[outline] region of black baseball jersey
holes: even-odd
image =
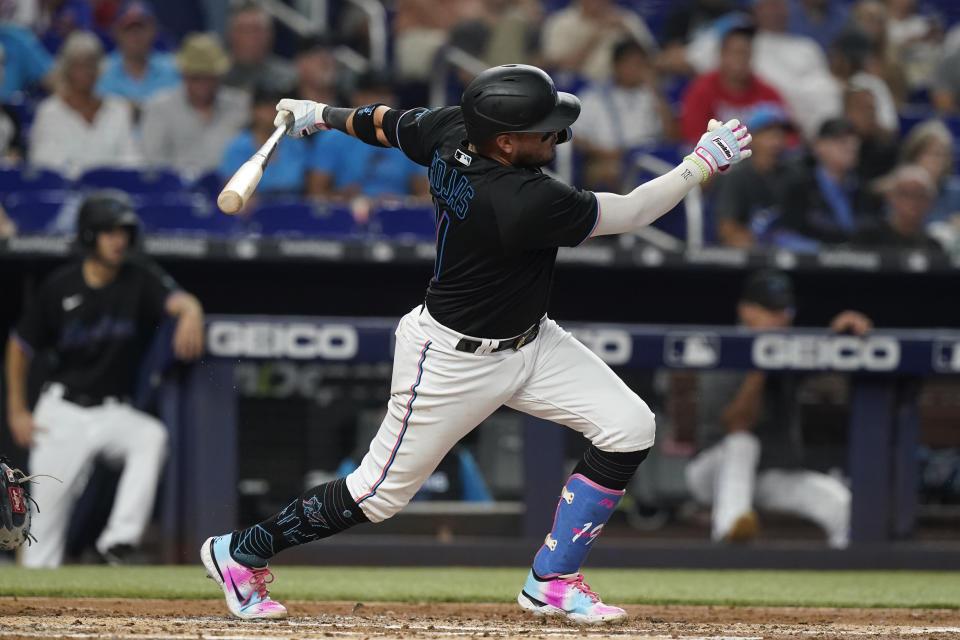
[[[437,225],[435,269],[426,294],[426,307],[439,322],[461,333],[480,338],[506,338],[516,336],[538,321],[547,311],[557,250],[561,246],[578,246],[591,235],[599,218],[599,205],[594,193],[580,190],[549,177],[538,169],[510,167],[468,150],[462,113],[458,106],[436,110],[416,109],[385,119],[384,127],[391,142],[416,163],[427,166]]]
[[[16,330],[17,338],[28,348],[36,352],[51,348],[56,356],[49,380],[64,384],[69,390],[94,396],[133,396],[142,358],[156,329],[165,315],[165,304],[168,296],[179,288],[173,279],[154,264],[128,260],[120,270],[116,278],[101,288],[90,288],[83,279],[81,262],[64,266],[46,279],[26,308]]]

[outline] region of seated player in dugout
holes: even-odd
[[[445,455],[461,438],[502,405],[573,428],[591,440],[590,446],[561,491],[555,521],[535,557],[517,603],[537,615],[559,615],[576,622],[594,623],[624,618],[624,610],[605,604],[586,584],[579,568],[654,442],[654,416],[648,407],[602,360],[546,315],[558,246],[577,246],[593,236],[628,233],[650,224],[712,175],[749,156],[750,134],[738,121],[703,123],[709,129],[678,167],[624,195],[580,190],[547,176],[540,168],[554,160],[556,145],[568,141],[581,107],[576,96],[558,91],[547,73],[528,65],[504,65],[483,71],[467,85],[459,106],[401,111],[376,103],[353,109],[285,98],[276,106],[295,115],[290,135],[298,137],[331,128],[374,146],[394,147],[427,169],[436,214],[436,259],[425,299],[399,321],[388,411],[360,466],[346,477],[309,489],[264,522],[207,539],[201,547],[201,559],[209,576],[221,585],[231,614],[246,619],[285,617],[286,608],[269,598],[267,560],[286,548],[330,536],[359,524],[386,520],[403,508]]]
[[[700,424],[698,439],[701,451],[685,468],[687,487],[698,502],[711,506],[712,540],[719,542],[742,542],[752,539],[757,533],[759,523],[756,510],[791,514],[813,522],[823,530],[831,547],[844,549],[849,543],[851,493],[842,481],[828,474],[803,468],[803,442],[797,402],[797,380],[795,375],[762,371],[716,371],[699,373]],[[781,330],[792,326],[795,302],[791,281],[784,273],[763,269],[748,277],[738,302],[737,313],[740,325],[756,330]],[[830,324],[832,331],[862,336],[872,329],[872,322],[860,312],[847,310],[834,317]]]
[[[29,467],[54,475],[63,481],[38,484],[31,491],[43,510],[33,515],[32,531],[37,541],[24,548],[22,560],[26,567],[57,567],[62,561],[71,512],[97,459],[124,465],[107,524],[95,544],[104,561],[119,565],[136,557],[141,538],[152,511],[156,489],[166,455],[167,431],[161,422],[131,405],[141,361],[164,317],[176,318],[172,349],[180,360],[196,360],[203,352],[203,310],[194,296],[181,290],[175,281],[156,265],[131,254],[141,227],[130,198],[120,190],[105,190],[88,195],[79,209],[76,244],[82,257],[54,271],[39,287],[9,338],[6,355],[8,421],[15,443],[30,449]],[[52,364],[38,401],[32,413],[27,401],[27,374],[31,357],[52,355]]]

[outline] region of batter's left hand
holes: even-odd
[[[697,166],[701,173],[701,181],[705,181],[718,171],[725,171],[734,164],[752,155],[752,151],[746,148],[753,139],[745,125],[740,124],[739,120],[733,119],[722,125],[718,120],[711,120],[708,124],[707,131],[700,139],[694,151],[684,158]]]
[[[862,337],[871,331],[873,327],[872,322],[868,317],[857,311],[848,310],[839,314],[831,321],[830,328],[834,331],[840,333],[849,333]]]
[[[198,359],[202,356],[204,348],[204,331],[202,314],[192,313],[186,313],[178,319],[173,340],[173,346],[176,357],[181,360],[188,361],[193,361]]]

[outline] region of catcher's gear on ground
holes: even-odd
[[[30,535],[31,515],[32,511],[29,494],[26,486],[30,480],[22,471],[9,467],[6,458],[0,456],[0,549],[7,550],[14,550],[18,548],[26,541],[35,539]]]

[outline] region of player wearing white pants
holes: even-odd
[[[594,623],[624,618],[625,610],[605,604],[583,581],[580,566],[654,442],[654,418],[648,407],[600,359],[546,316],[558,247],[579,245],[592,236],[636,231],[674,207],[684,195],[716,171],[750,155],[750,136],[738,121],[712,122],[694,152],[673,170],[625,195],[586,192],[549,177],[540,168],[553,160],[555,146],[570,139],[569,127],[579,115],[579,99],[558,91],[547,73],[527,65],[505,65],[484,71],[469,83],[457,108],[395,110],[377,103],[353,109],[285,98],[276,106],[295,117],[289,134],[298,137],[324,129],[336,129],[372,145],[394,147],[428,170],[436,227],[436,259],[424,303],[403,317],[398,325],[391,393],[386,416],[358,469],[348,476],[308,489],[279,512],[257,524],[206,540],[200,550],[206,573],[222,587],[230,612],[243,619],[285,617],[286,608],[268,597],[269,559],[284,549],[336,534],[360,523],[383,521],[404,507],[454,444],[502,405],[571,427],[587,436],[591,444],[561,490],[554,522],[537,554],[517,600],[521,607],[538,615],[561,615],[572,621]]]
[[[62,484],[54,482],[37,483],[31,490],[32,496],[42,508],[33,516],[32,531],[38,541],[24,548],[23,564],[28,567],[53,567],[61,565],[66,539],[66,534],[73,505],[83,490],[96,459],[123,466],[113,505],[106,525],[95,546],[102,553],[118,545],[138,546],[152,510],[157,485],[166,453],[167,432],[163,424],[153,417],[111,397],[98,406],[84,407],[65,400],[63,385],[53,384],[41,395],[34,412],[34,420],[43,427],[36,435],[29,462],[31,469],[54,469]]]
[[[704,448],[688,465],[685,472],[687,487],[700,503],[712,506],[711,538],[716,541],[743,541],[754,536],[758,527],[755,509],[788,513],[811,520],[824,530],[829,545],[838,549],[849,545],[851,492],[842,481],[827,474],[803,469],[802,439],[796,406],[796,385],[793,376],[768,372],[706,371],[699,375],[700,436]],[[783,329],[792,323],[795,302],[791,282],[784,273],[762,269],[749,276],[741,293],[737,309],[740,324],[753,329],[770,331]],[[861,314],[847,310],[833,319],[832,329],[862,335],[871,329],[871,321]]]
[[[608,452],[631,452],[650,448],[654,441],[654,416],[646,404],[595,354],[549,318],[541,319],[537,338],[523,347],[480,356],[455,350],[457,343],[465,336],[436,322],[422,304],[403,316],[396,331],[396,349],[388,412],[362,463],[347,478],[347,487],[370,521],[377,522],[390,517],[404,507],[454,444],[502,405],[573,428],[584,435],[595,447]],[[562,376],[557,373],[575,370],[578,376]]]
[[[70,515],[97,459],[124,466],[107,525],[95,544],[104,560],[114,564],[132,561],[152,510],[156,488],[166,454],[167,431],[158,420],[132,407],[127,400],[134,394],[141,360],[164,316],[178,318],[173,341],[174,352],[180,359],[196,359],[203,350],[203,316],[198,300],[178,288],[173,280],[155,265],[128,259],[128,250],[138,237],[139,223],[129,196],[113,189],[90,194],[81,205],[77,223],[77,245],[83,252],[82,259],[59,268],[44,281],[27,305],[7,344],[6,362],[9,427],[17,444],[30,449],[29,469],[35,474],[49,474],[62,480],[62,484],[50,480],[30,487],[38,508],[32,519],[32,533],[38,540],[24,549],[23,562],[27,567],[54,567],[62,564]],[[33,412],[28,408],[26,382],[30,359],[37,353],[55,354],[46,385]]]
[[[685,472],[687,485],[693,495],[701,504],[712,505],[712,540],[724,541],[739,520],[754,509],[791,514],[810,520],[822,528],[831,547],[844,549],[849,542],[851,492],[843,482],[827,474],[803,469],[757,469],[761,451],[760,439],[748,431],[726,435],[719,443],[701,453],[687,465]]]

